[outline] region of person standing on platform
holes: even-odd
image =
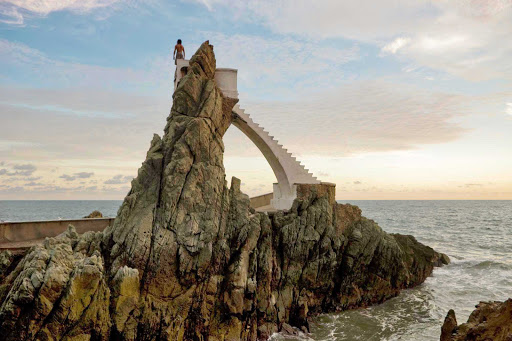
[[[174,49],[173,56],[174,61],[175,59],[175,66],[177,63],[177,59],[185,59],[185,49],[183,45],[182,44],[182,40],[180,39],[178,39]]]

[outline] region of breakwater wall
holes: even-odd
[[[82,234],[88,231],[101,231],[114,222],[114,218],[86,218],[82,219],[62,220],[38,221],[10,222],[0,222],[0,249],[23,249],[39,243],[47,237],[54,237],[65,231],[69,225],[73,225],[76,229],[77,233]]]

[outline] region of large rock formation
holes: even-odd
[[[445,319],[442,330],[440,341],[461,341],[465,340],[482,341],[492,340],[493,341],[512,341],[512,298],[504,302],[480,302],[476,307],[469,317],[467,322],[458,326],[454,311],[450,310]]]
[[[146,158],[111,227],[102,232],[89,232],[79,237],[72,227],[65,233],[31,249],[16,266],[5,264],[6,273],[0,288],[0,334],[6,340],[261,340],[290,325],[307,329],[309,316],[322,312],[335,311],[379,303],[398,294],[400,290],[419,284],[446,258],[409,236],[386,234],[376,223],[361,216],[360,208],[337,204],[334,199],[334,185],[298,185],[298,197],[290,210],[270,214],[258,213],[251,208],[248,196],[240,192],[240,181],[234,177],[228,189],[223,164],[223,136],[231,123],[234,100],[223,97],[214,80],[216,66],[212,46],[205,42],[191,59],[188,72],[178,86],[163,138],[154,136]]]

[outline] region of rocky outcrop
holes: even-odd
[[[234,100],[224,97],[214,82],[215,62],[212,46],[205,42],[191,59],[187,74],[178,85],[163,137],[154,136],[145,160],[112,225],[104,231],[78,236],[73,228],[55,238],[48,238],[43,245],[33,247],[27,254],[6,276],[0,288],[0,334],[8,340],[265,340],[273,333],[293,326],[308,330],[308,317],[318,313],[348,309],[378,303],[398,294],[400,290],[419,284],[446,258],[409,236],[387,234],[373,221],[362,217],[360,208],[335,203],[335,185],[298,185],[298,196],[290,210],[266,214],[253,211],[248,196],[240,192],[240,180],[233,178],[228,188],[223,165],[223,136],[231,123]]]
[[[95,210],[88,215],[83,217],[84,218],[102,218],[103,216],[103,214],[99,211],[97,210]]]
[[[449,311],[442,327],[440,341],[460,341],[464,340],[485,341],[489,340],[498,341],[512,341],[512,298],[504,302],[480,302],[476,307],[469,317],[467,322],[458,326],[456,321],[455,312],[452,310]]]
[[[0,280],[4,279],[4,274],[7,273],[8,268],[10,267],[13,261],[13,253],[8,250],[4,250],[0,252]]]

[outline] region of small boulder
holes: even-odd
[[[95,210],[88,215],[83,217],[84,218],[102,218],[103,216],[101,212],[97,210]]]
[[[440,341],[448,341],[452,340],[452,334],[456,331],[457,327],[457,322],[454,310],[450,309],[445,319],[441,329],[441,334]]]

